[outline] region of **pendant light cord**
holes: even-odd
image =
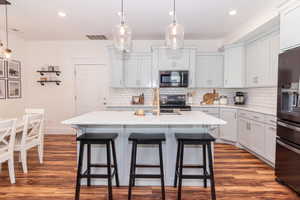
[[[125,23],[124,16],[124,0],[121,0],[121,24],[123,25]]]
[[[8,19],[7,8],[7,4],[5,4],[5,12],[6,26],[6,48],[8,48],[8,43],[9,45],[8,38]]]
[[[173,3],[173,23],[176,24],[176,0],[174,0]]]

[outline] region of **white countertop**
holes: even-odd
[[[155,116],[151,114],[144,116],[135,116],[133,111],[98,111],[94,112],[87,113],[64,121],[61,123],[68,125],[207,125],[211,126],[216,125],[224,125],[227,123],[222,120],[206,114],[200,111],[194,111],[182,112],[181,111],[182,115],[168,115],[170,114],[165,115]]]
[[[195,108],[230,108],[235,109],[244,110],[252,112],[255,112],[268,115],[276,116],[276,109],[274,109],[266,107],[259,106],[241,105],[222,105],[206,104],[208,105],[202,104],[192,104],[191,106]],[[125,105],[127,104],[114,105],[110,104],[112,105],[107,105],[107,108],[116,108],[120,107],[129,108],[150,108],[154,106],[149,104],[147,105],[129,105],[131,104]]]

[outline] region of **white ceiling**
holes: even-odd
[[[32,40],[72,40],[85,39],[85,34],[104,34],[110,37],[112,27],[120,21],[116,13],[120,10],[120,0],[11,0],[12,6],[9,7],[9,24],[10,28],[20,29],[19,35],[25,39]],[[243,24],[264,13],[276,8],[281,0],[177,0],[177,13],[179,23],[184,24],[186,35],[186,39],[218,39],[223,38],[235,31]],[[165,28],[170,22],[169,12],[172,7],[172,0],[125,0],[125,6],[128,23],[133,28],[133,39],[163,39]],[[57,16],[57,11],[66,11],[67,17],[63,19]],[[229,16],[228,13],[230,9],[236,9],[238,13],[236,16]],[[3,19],[4,9],[2,5],[0,12],[1,19]],[[0,27],[4,28],[4,20],[0,20]]]

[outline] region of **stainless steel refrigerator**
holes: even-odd
[[[275,173],[277,181],[290,187],[300,195],[300,47],[283,52],[279,57],[278,89],[277,124],[277,132],[276,155]]]

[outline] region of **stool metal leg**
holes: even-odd
[[[180,158],[179,173],[179,184],[178,189],[177,200],[181,200],[182,185],[182,181],[183,167],[184,150],[184,142],[180,142]]]
[[[134,163],[134,159],[136,142],[134,140],[132,146],[131,161],[130,169],[129,180],[128,195],[128,200],[131,200],[132,189],[133,181],[133,172],[134,166],[133,168]]]
[[[134,188],[135,185],[136,179],[135,175],[136,173],[136,167],[137,153],[137,143],[136,143],[134,148],[135,148],[134,154],[134,158],[133,171],[133,181],[132,185]]]
[[[165,200],[165,187],[164,178],[164,174],[163,159],[162,144],[161,142],[159,145],[159,151],[160,163],[160,167],[161,183],[161,188],[162,196],[162,200]]]
[[[77,173],[76,190],[75,196],[75,200],[79,200],[80,196],[81,179],[82,164],[83,160],[84,146],[85,145],[81,142],[80,141],[79,153],[78,166]]]
[[[87,147],[87,176],[88,174],[87,182],[87,186],[91,186],[91,180],[90,176],[91,172],[91,166],[90,168],[91,162],[91,144],[88,144]]]
[[[211,190],[211,196],[212,200],[216,200],[215,184],[214,179],[213,161],[212,154],[211,143],[209,143],[208,146],[208,150],[209,164],[210,174]]]
[[[180,154],[180,141],[178,141],[177,148],[176,164],[175,171],[174,186],[175,187],[177,187],[178,176],[177,172],[178,173],[179,162]]]
[[[111,164],[111,154],[110,147],[110,143],[109,140],[106,144],[107,150],[107,162],[108,168],[107,166],[108,182],[108,199],[111,200],[112,200],[112,179]]]
[[[202,145],[203,157],[203,172],[205,177],[204,178],[204,187],[207,188],[207,177],[206,179],[207,173],[207,162],[206,155],[207,157],[206,150],[206,145],[204,144]]]
[[[115,144],[114,140],[111,141],[112,145],[112,149],[114,162],[115,178],[116,182],[116,186],[119,187],[119,185],[120,187],[119,182],[118,168],[117,159],[115,145]]]

